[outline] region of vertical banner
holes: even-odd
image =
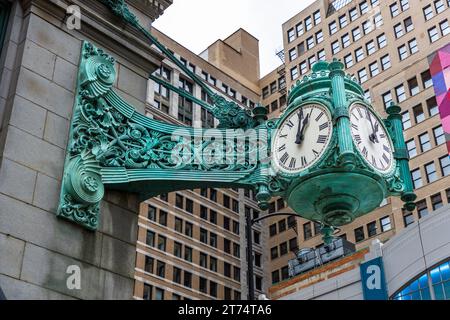
[[[388,293],[386,284],[384,271],[382,257],[377,258],[361,264],[360,268],[362,289],[363,289],[363,295],[365,300],[388,300]]]
[[[430,68],[430,72],[433,80],[433,84],[442,124],[446,139],[447,149],[450,156],[450,43],[428,57]]]

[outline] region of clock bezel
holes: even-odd
[[[276,123],[271,140],[271,169],[276,171],[278,175],[289,178],[302,176],[307,174],[316,169],[321,162],[330,154],[333,145],[335,145],[335,126],[332,109],[329,105],[329,102],[318,99],[309,99],[308,101],[304,101],[295,106],[288,107],[286,111],[276,122]],[[330,135],[327,144],[320,155],[313,164],[306,168],[301,169],[297,171],[288,171],[284,168],[280,166],[275,158],[277,152],[275,146],[277,136],[281,128],[285,121],[302,108],[310,105],[317,105],[324,109],[328,114],[330,121],[331,128],[330,131]]]
[[[391,166],[388,170],[382,171],[372,165],[364,156],[359,149],[351,132],[351,137],[355,150],[366,165],[370,169],[385,177],[391,176],[395,173],[396,167],[396,160],[394,156],[394,144],[392,139],[390,130],[387,127],[383,119],[379,116],[374,108],[369,104],[365,102],[361,101],[354,101],[349,104],[348,110],[350,118],[351,116],[351,110],[357,105],[361,106],[368,109],[372,114],[380,123],[383,129],[386,133],[386,136],[390,144],[392,157]]]

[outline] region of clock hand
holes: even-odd
[[[302,127],[300,135],[300,143],[301,145],[301,141],[302,143],[304,139],[304,133],[308,124],[309,124],[310,115],[311,113],[306,116],[306,117],[303,121]]]
[[[295,144],[300,145],[302,141],[301,136],[302,138],[301,133],[303,129],[302,127],[303,109],[301,109],[301,110],[298,114],[299,121],[297,133],[296,138]]]
[[[379,142],[378,138],[377,133],[379,129],[379,124],[377,121],[375,124],[375,129],[373,135],[374,140],[377,144]]]
[[[371,126],[372,130],[372,134],[369,135],[369,140],[373,143],[375,143],[376,140],[378,140],[375,133],[375,130],[370,113],[368,109],[366,109],[366,112],[367,116],[369,119]]]

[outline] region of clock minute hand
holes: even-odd
[[[371,125],[372,130],[372,134],[369,135],[369,139],[373,144],[377,139],[376,135],[375,131],[376,132],[373,124],[371,116],[368,110],[366,109],[367,116],[369,119],[369,121]]]
[[[302,127],[300,135],[300,141],[303,142],[304,138],[304,133],[309,122],[310,115],[309,113],[303,121]]]
[[[302,110],[298,113],[299,121],[297,133],[296,138],[295,144],[300,145],[302,142],[302,134],[303,128],[302,123],[303,113],[303,109],[300,109]]]

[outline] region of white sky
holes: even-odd
[[[281,64],[281,60],[275,55],[276,50],[282,49],[282,24],[313,2],[314,0],[209,0],[174,0],[174,2],[154,24],[156,28],[163,32],[185,47],[197,54],[201,52],[218,39],[224,39],[241,27],[259,39],[261,66],[261,77],[265,75]]]

